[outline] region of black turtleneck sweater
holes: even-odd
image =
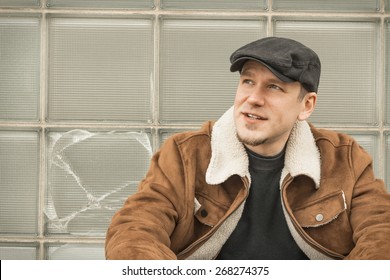
[[[283,260],[294,259],[307,259],[307,257],[299,248],[293,238],[288,228],[282,208],[281,203],[279,184],[282,169],[284,165],[284,150],[279,154],[273,157],[263,157],[247,149],[249,160],[249,169],[251,177],[251,185],[248,197],[245,204],[242,216],[235,229],[232,234],[224,245],[217,259],[240,259],[244,260],[255,259]]]

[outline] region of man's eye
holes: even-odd
[[[244,84],[253,85],[254,85],[254,82],[253,81],[248,79],[244,79],[243,82]]]
[[[269,88],[277,90],[279,90],[283,91],[284,90],[280,87],[274,84],[271,84],[269,87]]]

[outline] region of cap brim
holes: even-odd
[[[233,72],[240,71],[241,73],[241,70],[245,63],[249,60],[253,60],[262,64],[266,67],[277,77],[282,81],[285,82],[294,82],[296,81],[282,74],[276,70],[272,67],[261,60],[251,57],[240,57],[231,64],[230,71]]]

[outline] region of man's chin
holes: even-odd
[[[259,146],[267,142],[267,139],[265,138],[261,138],[250,136],[242,136],[239,134],[237,134],[239,141],[246,145],[254,147]]]

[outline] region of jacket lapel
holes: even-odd
[[[305,175],[309,177],[314,181],[316,188],[320,188],[321,168],[320,153],[317,146],[309,125],[306,121],[297,121],[291,132],[286,148],[285,161],[285,165],[282,172],[281,181],[289,174],[293,177],[300,175]]]
[[[249,162],[248,157],[243,144],[238,140],[233,116],[233,106],[214,124],[211,139],[212,156],[206,174],[206,181],[208,184],[215,185],[219,184],[227,180],[231,175],[237,175],[250,178],[248,166]]]

